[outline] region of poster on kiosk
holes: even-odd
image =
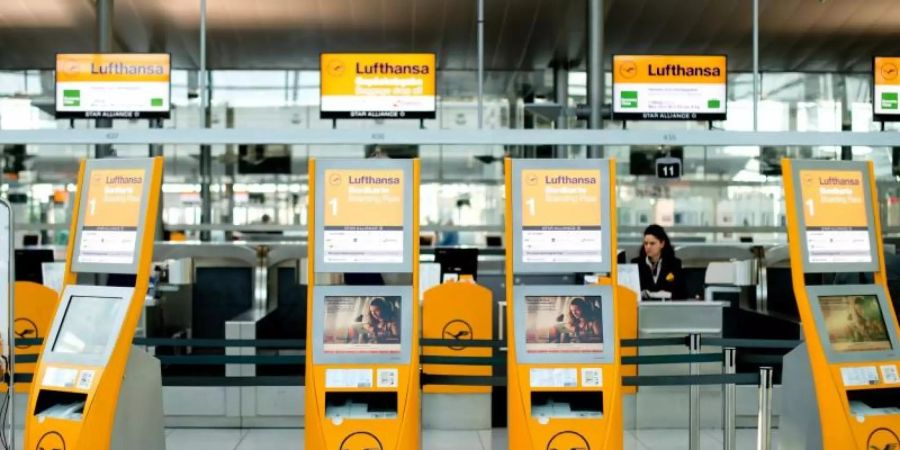
[[[159,361],[131,345],[144,303],[150,276],[150,267],[162,175],[162,158],[90,160],[82,163],[73,217],[62,296],[37,367],[26,412],[25,448],[80,450],[131,449],[138,441],[144,449],[160,450],[165,448]],[[140,414],[129,413],[140,407]]]
[[[896,316],[887,290],[876,190],[872,163],[784,160],[783,170],[793,285],[805,341],[784,357],[783,390],[785,397],[780,417],[779,448],[841,450],[863,450],[900,448],[900,374],[900,346]]]
[[[418,358],[418,303],[413,293],[418,291],[417,257],[418,251],[417,201],[418,197],[418,160],[371,159],[367,160],[310,160],[312,215],[309,225],[309,280],[305,432],[306,448],[328,450],[360,450],[377,449],[418,450],[420,446],[420,396]]]
[[[506,164],[507,190],[507,241],[513,243],[507,250],[508,317],[508,420],[510,448],[535,450],[596,448],[621,449],[623,445],[622,408],[615,292],[615,244],[614,161],[595,159],[576,161],[507,159]],[[543,285],[535,275],[575,273],[600,273],[601,283],[592,285]]]

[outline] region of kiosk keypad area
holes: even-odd
[[[150,276],[150,265],[162,174],[162,158],[89,160],[83,163],[79,179],[79,193],[75,207],[62,297],[38,365],[26,413],[25,448],[38,448],[47,436],[52,436],[67,449],[101,450],[133,448],[134,442],[142,442],[142,449],[165,449],[163,422],[161,382],[159,361],[131,345],[144,302]],[[134,284],[130,286],[114,286],[107,282],[112,276],[133,275]],[[126,414],[136,403],[141,403],[141,417]]]
[[[509,446],[516,449],[581,448],[621,449],[623,445],[621,376],[616,318],[615,241],[614,198],[609,194],[615,191],[614,162],[609,160],[566,161],[562,160],[508,160],[506,164],[507,209],[507,241],[513,244],[507,248],[507,289],[508,355],[508,406]],[[602,273],[600,285],[540,285],[538,275],[578,272]]]
[[[900,447],[897,433],[900,429],[900,343],[895,313],[887,291],[879,217],[875,202],[874,170],[871,163],[784,160],[783,167],[793,283],[805,338],[804,343],[785,356],[783,377],[784,399],[779,432],[779,448],[840,450]],[[874,273],[873,284],[812,284],[811,279],[841,279],[843,273]]]
[[[367,160],[310,160],[312,210],[309,232],[309,286],[306,388],[305,448],[340,450],[360,448],[383,448],[418,450],[420,446],[420,400],[418,342],[418,300],[413,293],[418,291],[418,266],[412,256],[418,254],[417,202],[418,194],[418,160],[371,159]]]

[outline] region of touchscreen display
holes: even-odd
[[[324,354],[343,354],[400,353],[402,333],[401,325],[401,296],[326,296],[324,300]]]
[[[827,296],[819,297],[819,301],[830,343],[835,352],[883,351],[892,349],[892,347],[878,298],[874,295],[850,295],[846,296]]]
[[[73,296],[69,303],[52,349],[55,353],[76,354],[94,356],[103,355],[110,340],[111,335],[118,332],[123,310],[128,304],[122,298],[102,297]]]
[[[604,340],[602,322],[602,298],[598,296],[526,296],[526,336],[525,348],[528,353],[562,354],[569,353],[602,353],[604,349]]]

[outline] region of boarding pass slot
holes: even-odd
[[[603,416],[603,391],[531,391],[531,415],[539,420],[554,418],[599,418]]]
[[[397,392],[327,392],[325,415],[334,421],[339,421],[345,419],[397,419]]]
[[[847,395],[851,413],[851,415],[856,416],[890,415],[900,414],[900,388],[887,388],[885,389],[871,389],[853,390],[847,391]]]
[[[87,394],[81,393],[48,390],[44,389],[39,392],[34,411],[35,416],[79,421],[82,420],[87,399]]]

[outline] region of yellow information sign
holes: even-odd
[[[60,118],[81,118],[94,117],[117,118],[168,118],[170,109],[170,54],[58,54],[56,62],[56,115]]]
[[[333,119],[342,118],[407,118],[430,119],[435,117],[436,105],[436,59],[434,54],[376,54],[326,53],[321,55],[321,117]]]
[[[674,120],[723,120],[726,114],[727,72],[727,57],[718,55],[697,56],[693,55],[614,55],[613,60],[613,111],[617,118],[630,119]]]
[[[876,57],[874,61],[874,99],[873,103],[875,116],[876,120],[896,120],[900,119],[900,57]]]
[[[577,169],[523,169],[521,183],[522,239],[523,261],[527,263],[557,262],[556,263],[602,262],[601,206],[601,171],[596,169],[581,170]]]
[[[868,229],[869,224],[865,201],[865,191],[866,187],[862,172],[842,170],[799,170],[801,197],[810,263],[862,262],[871,262],[871,253]]]
[[[87,199],[83,209],[83,226],[80,232],[78,262],[83,263],[128,264],[133,262],[136,241],[141,215],[141,202],[145,187],[146,171],[142,169],[102,169],[89,172]]]
[[[403,261],[404,188],[405,184],[403,169],[329,169],[324,171],[324,196],[323,213],[325,262],[340,263],[399,263]]]

